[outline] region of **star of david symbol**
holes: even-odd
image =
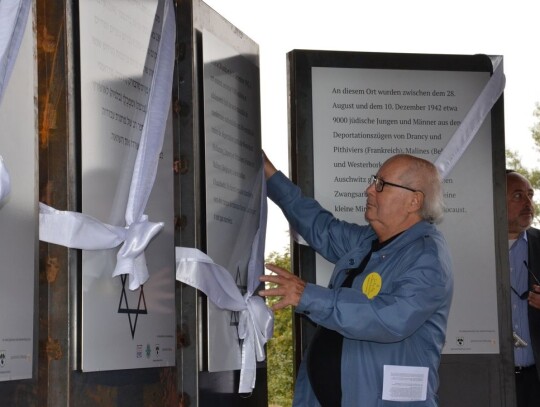
[[[119,314],[127,314],[129,322],[132,339],[134,339],[138,318],[139,314],[148,314],[145,298],[144,294],[143,285],[140,286],[140,290],[137,308],[129,308],[127,296],[126,289],[127,274],[121,275],[122,288],[118,311]],[[132,319],[132,315],[135,315],[134,319]]]
[[[235,282],[242,295],[244,295],[247,291],[247,285],[245,285],[242,281],[242,276],[240,272],[240,268],[238,266],[235,278]],[[236,327],[237,333],[238,335],[239,317],[239,311],[231,311],[230,326],[232,326]],[[239,337],[239,346],[243,345],[242,344],[242,341]]]

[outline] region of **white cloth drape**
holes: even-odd
[[[247,274],[247,293],[242,295],[229,271],[214,262],[209,256],[197,249],[181,247],[176,247],[176,260],[177,266],[176,279],[205,293],[214,304],[221,309],[240,312],[239,329],[239,339],[242,339],[241,366],[239,393],[250,393],[255,386],[256,376],[256,362],[265,360],[264,344],[273,336],[273,313],[266,305],[264,300],[259,296],[255,292],[260,283],[258,277],[264,273],[264,254],[267,214],[266,184],[262,166],[258,178],[261,192],[259,226],[252,244]]]
[[[479,95],[463,120],[437,159],[434,164],[438,169],[442,179],[446,178],[455,165],[459,160],[476,135],[482,124],[494,105],[502,94],[505,86],[505,77],[503,73],[501,57],[494,60],[495,64],[494,72]]]
[[[155,180],[160,153],[162,149],[167,116],[170,105],[174,64],[176,29],[174,10],[171,0],[165,0],[157,6],[163,8],[163,20],[160,40],[149,97],[148,105],[133,173],[125,215],[126,227],[108,225],[90,216],[81,213],[55,210],[42,203],[40,205],[40,240],[73,248],[89,250],[111,249],[123,243],[117,255],[117,262],[113,275],[129,274],[129,288],[134,291],[149,278],[144,251],[151,240],[163,227],[163,223],[152,223],[144,213],[145,208]]]
[[[24,34],[31,4],[31,0],[0,0],[0,106],[2,103],[4,92],[6,88],[17,57],[19,48]],[[11,183],[9,173],[1,156],[0,157],[0,201],[4,199],[9,193],[11,189]]]
[[[15,63],[26,25],[31,5],[31,0],[2,0],[0,3],[0,104],[2,101],[3,95]]]

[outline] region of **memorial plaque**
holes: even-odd
[[[342,220],[364,224],[367,181],[390,156],[402,153],[410,154],[435,162],[489,79],[490,73],[484,72],[336,68],[312,67],[313,123],[313,147],[315,198]],[[493,202],[491,129],[489,116],[459,162],[444,181],[445,217],[439,228],[447,239],[452,252],[455,280],[455,293],[448,325],[445,353],[499,353],[499,335],[497,303]],[[327,285],[333,266],[317,255],[317,284]],[[482,286],[482,297],[474,295]],[[471,304],[470,298],[478,299]]]
[[[37,203],[38,199],[36,110],[35,99],[37,92],[35,77],[35,47],[32,26],[33,17],[30,13],[14,68],[0,107],[0,153],[9,172],[11,180],[11,194],[0,203],[0,347],[0,381],[32,378],[34,339],[34,306],[37,269],[37,254],[38,224]]]
[[[124,226],[126,208],[134,165],[146,113],[160,36],[163,2],[99,1],[86,0],[79,3],[80,16],[81,132],[82,212],[113,225]],[[175,272],[173,216],[172,123],[169,115],[162,153],[154,186],[145,211],[151,222],[165,222],[165,227],[151,242],[145,252],[150,278],[140,289],[129,291],[127,275],[112,278],[118,249],[82,252],[82,370],[89,371],[169,366],[175,364]]]
[[[247,280],[247,267],[255,234],[259,226],[261,176],[260,100],[259,95],[259,68],[241,54],[209,32],[203,31],[203,66],[206,200],[206,238],[207,254],[218,264],[226,268],[235,280],[240,291],[245,294]],[[241,356],[240,341],[238,335],[238,313],[221,310],[209,302],[207,320],[208,371],[236,370],[240,368]]]

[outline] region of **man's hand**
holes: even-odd
[[[265,179],[269,179],[271,176],[277,172],[277,170],[273,164],[268,158],[264,152],[263,150],[264,162],[264,167]]]
[[[540,286],[535,284],[534,286],[533,284],[532,290],[533,291],[529,292],[528,301],[529,305],[535,308],[540,309]]]
[[[265,267],[277,275],[263,275],[259,277],[260,281],[274,283],[278,285],[277,288],[261,290],[258,294],[264,297],[271,296],[278,296],[282,299],[272,306],[272,310],[275,311],[290,305],[297,306],[299,302],[306,285],[306,282],[284,269],[272,264],[266,264]]]

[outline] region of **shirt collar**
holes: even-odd
[[[526,243],[524,244],[528,244],[528,237],[526,231],[527,230],[525,230],[518,235],[516,239],[509,239],[509,250],[513,248],[520,240],[522,240]]]

